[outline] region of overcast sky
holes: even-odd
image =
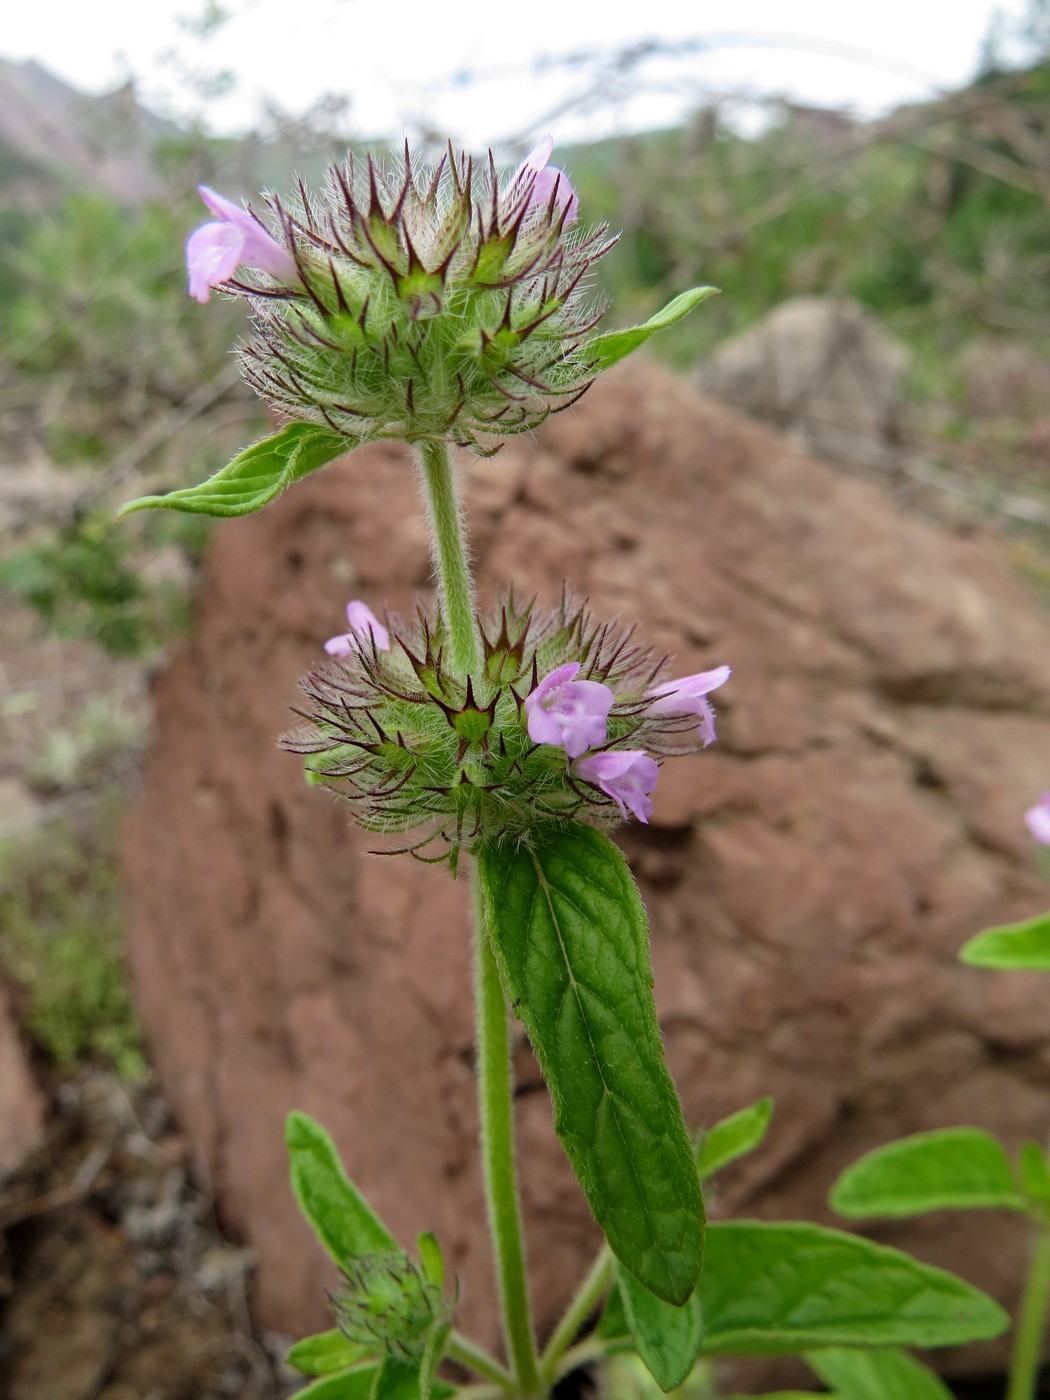
[[[225,0],[233,17],[201,45],[178,22],[201,15],[205,0],[41,0],[5,6],[0,53],[11,60],[34,58],[82,89],[99,92],[134,75],[145,102],[173,115],[191,108],[194,100],[179,70],[230,69],[236,82],[229,96],[206,107],[212,128],[230,131],[251,127],[265,100],[298,115],[326,92],[348,97],[351,128],[360,135],[391,135],[417,120],[469,144],[484,145],[552,128],[562,141],[674,121],[713,93],[784,94],[804,103],[849,107],[865,115],[960,84],[972,75],[994,8],[1018,15],[1026,6],[1019,0],[881,0],[875,7],[819,0],[736,0],[732,5],[680,0],[645,5],[567,0],[556,6],[476,0],[378,2],[374,0]],[[564,61],[567,55],[615,49],[644,40],[694,45],[684,57],[653,59],[621,81],[612,76],[581,106],[590,70]]]

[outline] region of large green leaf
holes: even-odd
[[[455,1394],[454,1388],[441,1381],[427,1382],[421,1374],[421,1365],[419,1361],[411,1362],[389,1355],[383,1362],[370,1393],[370,1400],[427,1400],[428,1394],[432,1400],[445,1400]]]
[[[370,1400],[380,1369],[378,1364],[369,1364],[327,1376],[313,1382],[295,1394],[292,1400]]]
[[[338,1328],[326,1332],[307,1337],[294,1344],[287,1354],[286,1362],[295,1369],[307,1375],[322,1376],[345,1370],[361,1361],[367,1354],[362,1346],[349,1340]]]
[[[703,1334],[703,1323],[699,1298],[695,1292],[683,1307],[676,1307],[656,1297],[623,1268],[617,1267],[617,1280],[625,1317],[635,1348],[661,1390],[667,1392],[681,1384],[692,1369],[698,1357]]]
[[[699,1289],[705,1328],[702,1354],[774,1355],[832,1346],[944,1346],[996,1336],[1007,1328],[1010,1319],[992,1299],[954,1276],[860,1237],[806,1223],[771,1224],[745,1221],[712,1223],[708,1228],[705,1266]]]
[[[321,1379],[296,1392],[292,1400],[421,1400],[419,1363],[412,1364],[393,1358],[388,1358],[378,1365],[374,1364],[360,1367]],[[456,1393],[454,1387],[440,1381],[433,1384],[430,1400],[450,1400]]]
[[[680,1306],[693,1294],[702,1261],[703,1203],[691,1147],[678,1098],[665,1063],[654,1005],[646,915],[624,858],[608,837],[590,827],[570,822],[536,838],[531,846],[509,842],[486,844],[477,855],[487,928],[506,993],[526,1028],[550,1090],[557,1131],[596,1218],[621,1264],[658,1297]]]
[[[907,1353],[897,1350],[866,1350],[828,1349],[806,1352],[805,1359],[822,1381],[834,1390],[841,1400],[952,1400],[952,1393],[936,1375]]]
[[[1043,1148],[1035,1142],[1024,1142],[1019,1150],[1018,1159],[1019,1175],[1024,1193],[1032,1201],[1045,1205],[1050,1204],[1050,1166]]]
[[[873,1150],[846,1169],[832,1188],[829,1201],[835,1212],[851,1218],[873,1217],[902,1218],[939,1209],[959,1209],[995,1207],[1024,1211],[1026,1202],[1019,1191],[1007,1155],[998,1141],[988,1133],[972,1127],[957,1127],[916,1134]]]
[[[292,1188],[301,1210],[334,1260],[342,1266],[356,1256],[398,1250],[396,1241],[345,1175],[332,1140],[321,1126],[304,1114],[293,1111],[286,1121],[286,1141],[290,1157]]]
[[[964,945],[959,955],[961,960],[970,965],[1007,970],[1050,971],[1050,911],[1030,919],[1009,925],[992,927],[977,935]]]
[[[118,514],[118,518],[140,510],[160,508],[224,517],[248,515],[269,503],[289,485],[319,469],[347,450],[350,445],[340,434],[310,423],[297,422],[288,424],[275,434],[244,449],[226,466],[199,485],[176,490],[162,496],[145,496],[127,503]]]
[[[684,317],[703,301],[718,293],[718,289],[711,286],[703,286],[681,293],[643,324],[605,332],[583,345],[583,353],[597,362],[602,369],[606,369],[637,349],[655,333],[672,325]]]
[[[703,1182],[733,1161],[757,1148],[764,1138],[770,1122],[774,1106],[772,1098],[765,1097],[754,1104],[729,1116],[701,1135],[696,1152],[698,1171]]]

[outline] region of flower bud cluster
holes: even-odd
[[[555,610],[543,616],[532,606],[519,609],[510,596],[481,628],[482,660],[470,675],[456,675],[448,664],[442,619],[420,612],[412,625],[391,617],[384,625],[357,599],[347,609],[349,631],[328,641],[329,660],[320,663],[300,682],[308,703],[299,712],[307,723],[281,740],[284,747],[305,756],[308,776],[346,798],[363,828],[380,834],[419,832],[406,848],[426,859],[455,861],[460,847],[499,837],[524,838],[535,825],[573,819],[610,827],[629,814],[648,822],[659,759],[704,747],[713,737],[713,715],[706,695],[729,677],[725,667],[677,682],[664,681],[665,659],[634,643],[631,632],[615,623],[600,624],[566,596]]]
[[[335,1317],[341,1331],[351,1341],[372,1353],[397,1356],[406,1361],[419,1361],[423,1354],[429,1330],[448,1310],[439,1288],[428,1280],[415,1262],[399,1250],[354,1256],[343,1268],[343,1285],[333,1296]]]
[[[594,263],[613,245],[605,227],[582,232],[575,226],[577,200],[566,175],[548,164],[553,142],[548,136],[511,177],[501,177],[491,156],[485,166],[451,148],[434,169],[417,170],[407,144],[399,169],[386,173],[372,157],[332,168],[319,199],[301,184],[294,200],[266,196],[274,220],[269,230],[250,213],[206,188],[200,192],[216,220],[195,231],[187,246],[191,293],[204,301],[213,285],[245,298],[253,310],[256,332],[240,353],[245,378],[282,416],[327,425],[355,445],[375,438],[442,439],[486,453],[493,439],[534,428],[551,412],[575,401],[593,381],[594,365],[582,347],[605,307],[594,305],[587,288]]]

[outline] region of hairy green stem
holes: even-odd
[[[503,1328],[515,1384],[514,1395],[529,1400],[543,1396],[529,1299],[515,1165],[511,1060],[507,1007],[486,928],[480,886],[476,871],[472,869],[475,919],[475,988],[477,1015],[477,1069],[482,1160],[491,1235],[493,1240]]]
[[[541,1359],[541,1374],[549,1386],[561,1373],[558,1363],[574,1342],[585,1323],[601,1301],[612,1281],[613,1255],[606,1245],[598,1254],[590,1270],[579,1286],[566,1311],[553,1333]]]
[[[489,1381],[504,1391],[509,1390],[513,1383],[513,1377],[504,1367],[486,1352],[460,1333],[453,1331],[446,1347],[444,1356]]]
[[[449,651],[453,665],[461,675],[469,674],[478,664],[480,653],[475,613],[475,599],[463,518],[456,490],[448,444],[442,440],[424,439],[417,444],[421,476],[431,531],[433,556],[441,609],[448,632]]]
[[[1050,1297],[1050,1225],[1041,1222],[1038,1226],[1016,1327],[1006,1400],[1034,1400],[1041,1359],[1042,1342]]]

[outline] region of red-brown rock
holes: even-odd
[[[1050,1100],[1050,980],[969,970],[955,961],[960,943],[987,923],[1033,914],[1045,901],[1020,815],[1050,773],[1050,626],[1029,594],[979,541],[950,538],[653,368],[633,366],[598,385],[579,407],[490,461],[463,465],[483,594],[509,582],[553,600],[564,575],[603,613],[638,620],[649,642],[675,653],[680,674],[728,661],[735,673],[720,695],[719,745],[662,770],[653,825],[622,832],[652,916],[656,985],[670,1059],[690,1120],[699,1126],[770,1091],[778,1105],[767,1147],[729,1178],[715,1209],[825,1218],[824,1195],[839,1169],[864,1150],[903,1132],[966,1121],[1000,1132],[1010,1146],[1044,1134]],[[349,595],[405,611],[428,585],[426,542],[411,467],[401,450],[378,445],[297,487],[273,509],[218,529],[197,603],[195,634],[157,685],[158,722],[126,848],[135,983],[162,1082],[218,1191],[226,1217],[257,1250],[259,1318],[290,1333],[323,1324],[328,1266],[292,1206],[281,1143],[283,1114],[302,1108],[328,1125],[356,1179],[402,1240],[433,1227],[463,1280],[462,1326],[494,1342],[496,1314],[475,1148],[466,892],[440,869],[370,857],[339,803],[303,784],[296,759],[275,749],[302,672],[340,622]],[[595,1246],[595,1230],[558,1147],[535,1069],[523,1049],[518,1120],[537,1315],[547,1330]],[[942,1220],[878,1232],[1010,1298],[1022,1263],[1018,1237]]]

